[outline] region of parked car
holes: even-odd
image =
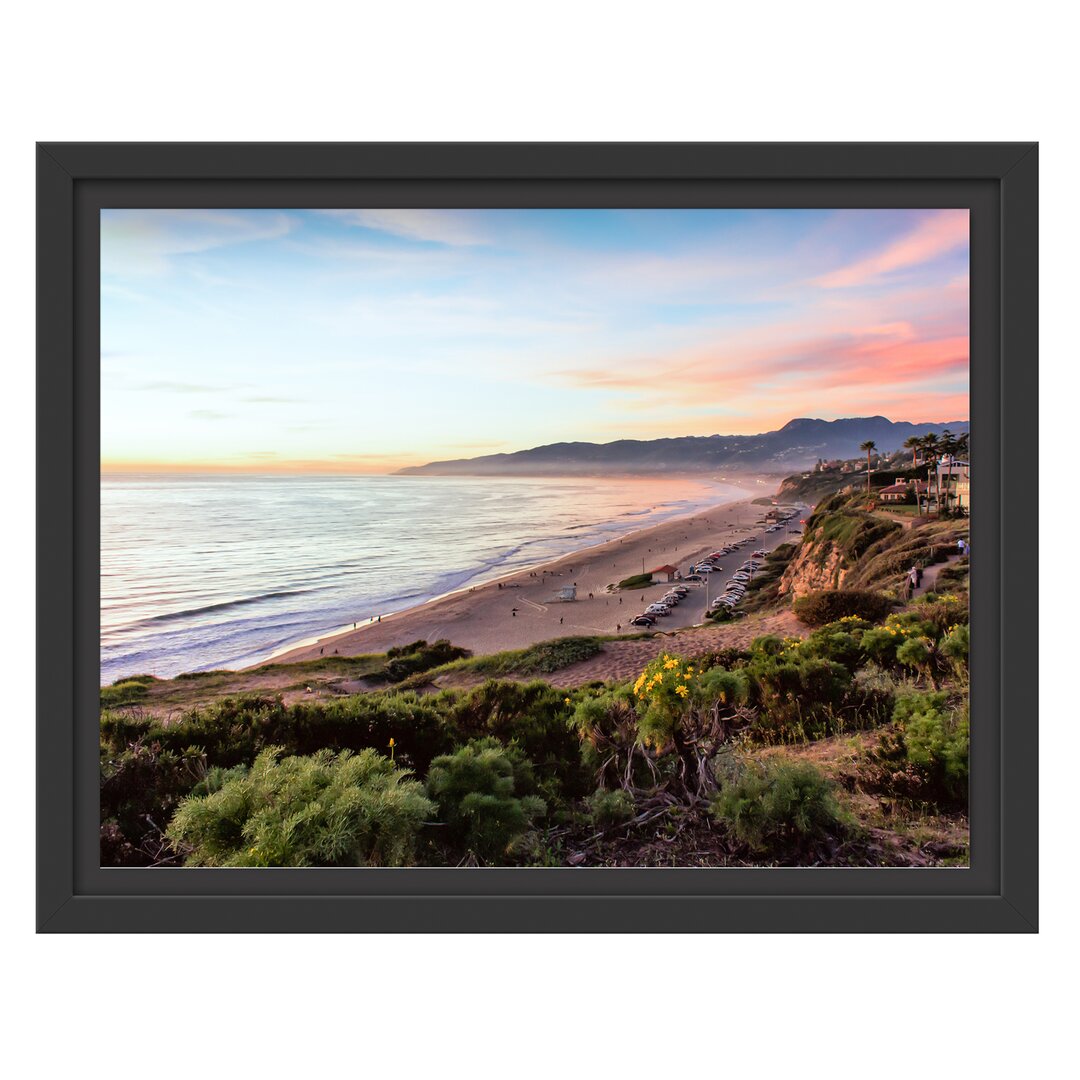
[[[662,603],[655,603],[648,606],[645,610],[645,614],[652,614],[666,616],[670,614],[671,609],[669,605]]]
[[[699,583],[704,580],[699,574],[692,573],[683,580],[697,582]]]
[[[651,627],[656,624],[656,619],[648,615],[643,614],[637,616],[630,620],[631,625],[647,627]]]

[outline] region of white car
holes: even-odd
[[[645,609],[645,614],[666,616],[670,614],[671,608],[666,603],[654,603]]]

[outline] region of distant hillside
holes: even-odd
[[[778,430],[755,435],[720,435],[621,441],[601,444],[585,442],[555,443],[513,453],[429,463],[400,470],[401,474],[438,475],[530,475],[653,474],[669,472],[778,472],[807,468],[820,459],[858,457],[860,442],[874,440],[880,452],[898,450],[908,437],[951,430],[955,435],[969,430],[967,420],[937,424],[893,422],[882,416],[830,420],[795,418]]]

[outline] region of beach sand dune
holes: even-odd
[[[616,589],[618,581],[664,566],[674,566],[687,575],[691,564],[731,540],[755,535],[766,550],[792,538],[785,530],[766,535],[759,523],[767,508],[744,500],[719,506],[657,525],[527,570],[402,611],[276,655],[275,662],[307,660],[337,653],[344,656],[379,652],[420,639],[446,639],[479,655],[520,648],[560,637],[639,633],[629,622],[670,587],[662,582],[643,589]],[[744,548],[727,557],[715,584],[694,585],[689,597],[656,627],[666,632],[703,622],[708,599],[751,550]],[[558,593],[567,586],[576,586],[576,600],[560,601]]]

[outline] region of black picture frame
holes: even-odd
[[[37,146],[38,443],[37,924],[39,931],[441,931],[901,931],[1031,932],[1037,928],[1037,643],[1034,519],[1002,511],[1037,475],[1038,149],[1035,143],[841,144],[155,144],[47,143]],[[971,863],[969,868],[634,869],[337,869],[223,870],[100,868],[97,845],[99,385],[98,209],[103,206],[201,206],[233,206],[968,206],[971,210],[971,383],[976,513],[973,517]]]

